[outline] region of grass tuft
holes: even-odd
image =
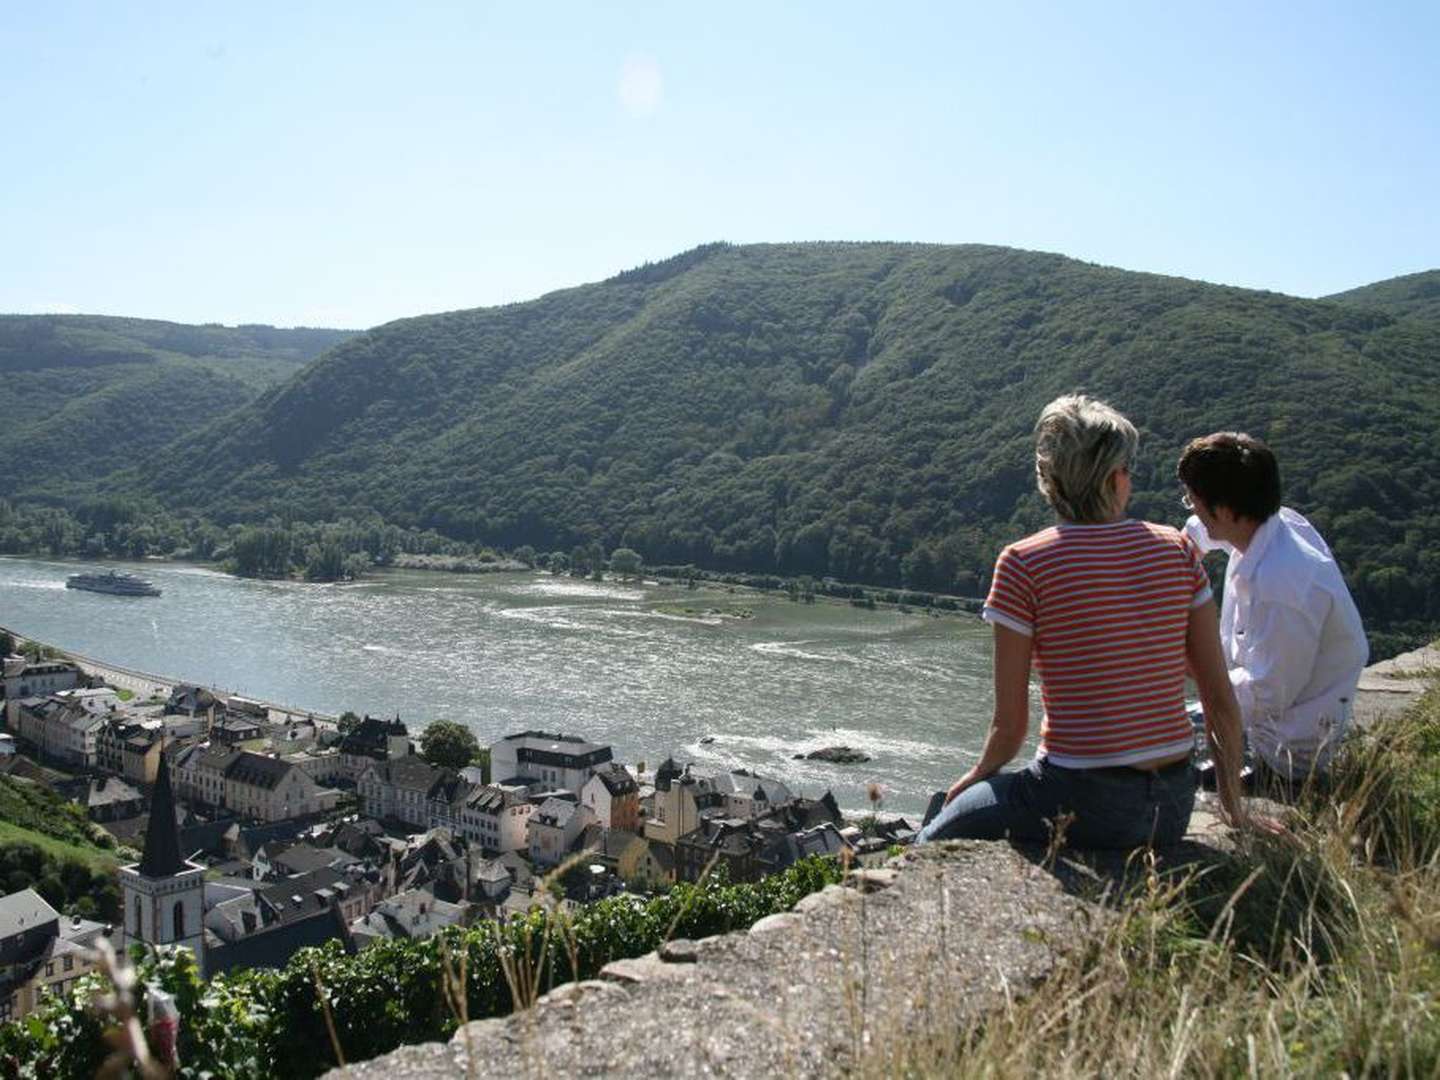
[[[867,1076],[1168,1076],[1269,1075],[1440,1076],[1440,691],[1431,691],[1410,714],[1352,742],[1336,765],[1328,788],[1307,790],[1292,813],[1290,839],[1251,838],[1221,863],[1169,873],[1148,866],[1139,884],[1119,903],[1119,917],[1088,947],[1060,957],[1055,973],[1036,988],[979,1021],[964,1020],[943,1000],[932,1001],[920,1025],[879,1033],[858,1071]]]

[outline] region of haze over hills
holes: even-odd
[[[547,550],[590,541],[636,548],[647,561],[811,575],[966,593],[980,589],[999,545],[1048,519],[1033,486],[1029,433],[1040,406],[1077,386],[1113,401],[1145,430],[1134,511],[1159,520],[1181,520],[1172,467],[1186,439],[1217,428],[1243,428],[1270,440],[1282,458],[1290,503],[1311,515],[1331,539],[1369,616],[1380,624],[1440,623],[1440,334],[1435,324],[1370,305],[1393,294],[1388,282],[1329,300],[1310,300],[1090,265],[1059,256],[977,245],[820,244],[736,246],[719,244],[526,303],[400,320],[347,340],[290,380],[175,446],[128,484],[220,521],[327,520],[373,511],[395,524],[433,528],[455,538]]]
[[[288,378],[324,350],[353,335],[353,331],[318,329],[279,329],[267,326],[192,326],[152,320],[80,315],[0,315],[0,376],[7,405],[0,431],[0,495],[52,493],[68,481],[88,481],[144,460],[161,447],[247,402],[264,388]]]

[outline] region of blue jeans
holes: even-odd
[[[948,839],[1005,839],[1049,843],[1054,822],[1062,815],[1074,815],[1063,833],[1067,842],[1080,847],[1129,849],[1149,844],[1164,846],[1177,843],[1187,831],[1197,788],[1196,770],[1189,759],[1153,772],[1121,767],[1078,769],[1060,767],[1038,757],[1021,770],[1001,773],[968,788],[948,804],[919,832],[918,842]]]

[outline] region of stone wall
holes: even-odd
[[[767,917],[748,931],[694,942],[676,941],[645,957],[610,964],[599,979],[557,988],[528,1011],[464,1026],[449,1042],[409,1046],[374,1061],[332,1071],[330,1078],[405,1080],[459,1076],[571,1076],[576,1075],[717,1076],[826,1075],[847,1071],[877,1032],[892,1039],[898,1031],[924,1026],[929,1016],[973,1016],[1032,986],[1050,971],[1059,956],[1083,938],[1101,909],[1074,894],[1064,872],[1044,869],[1043,861],[1002,844],[959,842],[909,851],[884,868],[858,871],[850,887],[832,886],[801,901],[794,912]]]

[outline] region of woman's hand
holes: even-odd
[[[1217,789],[1227,822],[1237,829],[1247,828],[1248,815],[1243,802],[1240,784],[1243,740],[1240,711],[1228,673],[1219,637],[1217,608],[1212,598],[1191,609],[1187,630],[1186,645],[1187,664],[1196,681],[1205,718],[1207,735],[1216,769]]]
[[[947,806],[964,791],[981,779],[976,770],[972,768],[949,788],[945,801]]]

